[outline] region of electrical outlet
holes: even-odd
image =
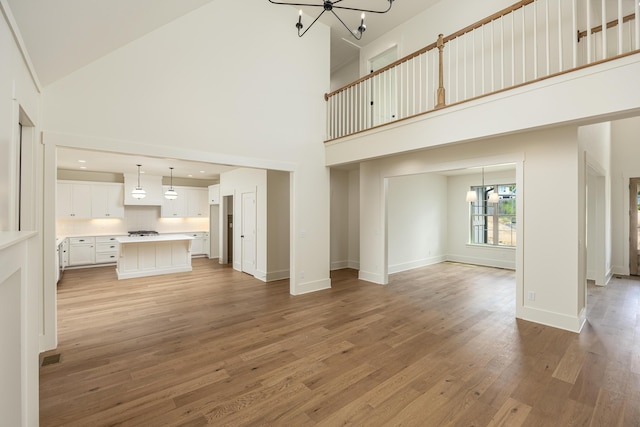
[[[300,279],[304,279],[305,277],[305,273],[306,272],[302,271],[300,273]]]
[[[535,301],[535,291],[529,291],[528,294],[528,300],[531,301]]]

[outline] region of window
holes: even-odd
[[[516,188],[515,184],[501,184],[497,185],[475,186],[470,189],[476,193],[477,198],[477,202],[471,202],[470,235],[470,244],[476,244],[498,246],[516,247]],[[489,198],[494,192],[497,187],[498,198],[498,202],[490,202]]]

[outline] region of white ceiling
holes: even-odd
[[[148,33],[214,0],[7,0],[18,26],[41,84],[45,86]],[[326,13],[320,20],[331,27],[331,69],[336,70],[358,57],[359,46],[364,45],[430,7],[440,0],[395,0],[390,11],[385,14],[368,14],[366,18],[367,29],[361,41],[354,40],[333,15]],[[349,26],[358,27],[360,14],[355,12],[337,11]],[[297,8],[273,5],[274,8],[281,8],[283,14],[291,14],[292,23],[297,19]],[[370,0],[366,7],[385,9],[387,0]],[[362,1],[344,0],[347,6],[362,7]],[[316,17],[320,8],[305,8],[305,12]],[[322,0],[308,0],[309,3],[322,3]],[[292,35],[297,31],[292,24]]]
[[[107,54],[184,15],[214,0],[6,0],[17,23],[40,84],[44,87]],[[174,167],[174,176],[186,177],[190,174],[195,178],[217,179],[221,172],[232,168],[225,166],[152,158],[143,158],[125,155],[66,149],[59,149],[58,154],[58,168],[74,170],[81,168],[78,160],[85,160],[86,170],[119,173],[136,172],[136,164],[142,164],[147,173],[168,175],[170,166]],[[388,14],[367,14],[366,21],[367,29],[361,41],[355,40],[332,14],[325,14],[320,20],[331,27],[331,69],[335,70],[358,58],[359,46],[363,46],[434,4],[439,0],[396,0]],[[339,15],[350,27],[359,25],[359,13],[353,15],[349,12],[339,11]],[[291,6],[272,6],[281,9],[284,14],[291,13],[293,22],[297,17],[297,10]],[[387,6],[386,0],[373,0],[365,7],[378,8]],[[358,7],[363,5],[354,0],[345,1],[345,5]],[[307,13],[317,16],[318,8],[306,8]],[[295,36],[295,28],[292,24],[292,36]]]
[[[172,159],[137,156],[122,154],[64,148],[57,148],[57,168],[75,171],[119,173],[137,173],[137,164],[141,164],[141,173],[158,176],[170,176],[170,167],[174,167],[173,176],[177,178],[185,178],[215,180],[219,179],[219,174],[234,169],[234,167],[222,165]]]

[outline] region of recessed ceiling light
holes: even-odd
[[[188,177],[192,177],[193,175],[192,174],[188,174]]]
[[[141,174],[144,174],[146,172],[144,171],[140,171]]]
[[[79,163],[86,163],[86,160],[78,160]]]
[[[85,166],[81,166],[80,169],[87,169],[87,167]]]
[[[203,170],[199,171],[201,174],[205,173],[205,171],[201,171]]]

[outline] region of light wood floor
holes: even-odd
[[[360,282],[352,269],[334,273],[332,290],[296,297],[288,295],[288,281],[266,284],[205,259],[195,259],[192,273],[117,281],[113,267],[67,271],[59,285],[59,349],[62,362],[41,367],[40,404],[41,426],[130,426],[269,425],[282,426],[333,425],[474,426],[640,426],[640,282],[614,278],[608,288],[589,287],[589,323],[581,335],[514,319],[514,272],[447,263],[393,275],[388,287]]]

